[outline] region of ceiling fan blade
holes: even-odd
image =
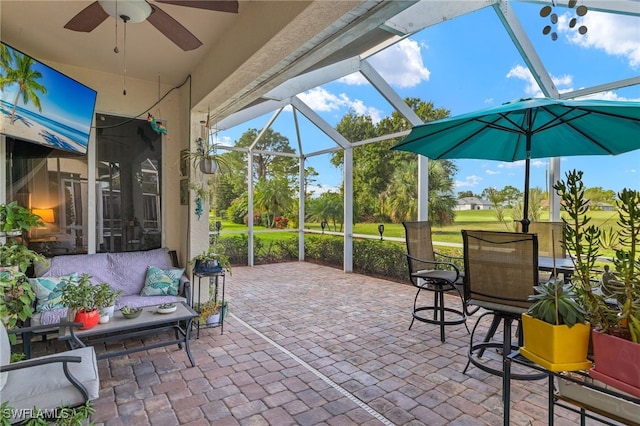
[[[151,14],[147,19],[152,25],[179,47],[183,50],[187,51],[195,49],[202,45],[202,42],[199,40],[188,30],[177,21],[165,12],[156,6],[152,5],[153,12]]]
[[[238,0],[155,0],[156,2],[161,3],[177,5],[188,7],[203,9],[222,12],[234,13],[238,13]]]
[[[109,16],[100,5],[97,1],[95,1],[72,18],[63,28],[81,32],[90,32],[103,22]]]

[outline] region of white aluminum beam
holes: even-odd
[[[361,72],[364,76],[374,87],[398,112],[410,122],[412,126],[423,124],[422,120],[417,115],[397,93],[391,87],[377,71],[365,60],[361,61]]]
[[[288,100],[277,101],[273,100],[266,100],[262,102],[234,113],[216,123],[216,129],[221,130],[226,130],[247,122],[266,114],[276,110],[287,106],[289,102]]]
[[[515,13],[507,1],[503,1],[493,6],[494,10],[507,31],[512,41],[524,60],[537,83],[545,96],[557,99],[559,96],[559,92],[533,46]]]
[[[343,184],[344,188],[344,208],[343,212],[344,230],[343,268],[344,272],[353,272],[353,149],[349,147],[344,150]]]
[[[356,56],[319,69],[292,78],[265,94],[263,98],[278,100],[282,100],[290,98],[311,89],[333,81],[356,72],[360,70],[360,58]]]
[[[387,20],[382,28],[396,35],[404,36],[418,32],[428,27],[475,11],[484,8],[488,7],[497,2],[497,0],[482,1],[466,0],[446,1],[423,0],[418,3],[408,8]]]
[[[295,108],[337,144],[344,149],[351,145],[348,140],[343,136],[321,117],[301,100],[297,97],[293,97],[291,100],[291,105]]]
[[[640,2],[637,0],[591,0],[583,3],[588,7],[589,11],[595,11],[607,13],[611,13],[634,16],[640,16]],[[540,4],[541,8],[544,5],[548,5],[552,6],[552,2],[548,0],[518,0],[530,3]],[[556,1],[555,4],[560,7],[568,7],[568,1]]]
[[[560,95],[560,99],[572,99],[593,94],[598,93],[614,90],[621,88],[640,84],[640,76],[639,76],[608,83],[607,83],[573,91],[564,93]]]

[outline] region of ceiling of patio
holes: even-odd
[[[126,60],[126,76],[178,86],[189,75],[204,83],[194,97],[194,112],[204,114],[209,109],[219,120],[247,107],[265,101],[264,96],[279,88],[279,99],[287,98],[324,82],[326,75],[290,83],[291,79],[351,58],[362,58],[424,28],[485,7],[493,7],[544,92],[551,97],[560,96],[544,66],[514,15],[509,13],[509,2],[503,1],[372,1],[276,1],[240,0],[238,14],[210,11],[149,1],[154,7],[159,7],[185,26],[204,44],[200,47],[185,53],[147,22],[127,25]],[[116,33],[115,20],[110,17],[88,34],[63,29],[68,20],[93,2],[89,0],[65,1],[29,1],[1,0],[0,5],[0,33],[2,41],[41,60],[118,74],[124,70],[122,22],[118,25],[118,43],[121,54],[115,55]],[[589,9],[640,16],[640,3],[633,0],[589,1]],[[581,90],[585,93],[640,83],[639,77]],[[529,3],[549,4],[552,2],[534,0]],[[567,5],[567,1],[557,1],[561,5]]]

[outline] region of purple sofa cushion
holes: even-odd
[[[146,274],[148,266],[154,266],[163,269],[168,269],[173,267],[167,248],[161,248],[147,251],[131,252],[108,253],[108,267],[113,280],[109,283],[115,290],[123,290],[123,296],[135,295],[139,295],[144,286]]]

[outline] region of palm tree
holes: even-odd
[[[260,179],[255,189],[255,197],[254,202],[257,209],[261,210],[267,214],[267,227],[273,227],[276,215],[285,215],[293,204],[293,200],[287,179],[285,178],[273,178],[268,180],[264,179]]]
[[[42,111],[40,100],[36,92],[44,94],[48,93],[45,87],[36,81],[42,77],[42,73],[31,68],[35,62],[32,58],[15,51],[13,56],[15,67],[11,67],[8,62],[5,63],[3,54],[3,68],[6,68],[6,74],[0,78],[0,90],[11,84],[18,84],[18,89],[14,101],[11,115],[10,124],[14,124],[16,111],[18,102],[21,96],[23,104],[26,105],[31,102],[37,107],[39,111]]]
[[[310,200],[309,204],[308,219],[312,221],[321,222],[332,223],[334,231],[338,231],[338,222],[340,225],[340,231],[342,228],[344,213],[343,200],[341,194],[330,192],[323,193],[317,198]]]
[[[428,208],[428,219],[434,225],[443,225],[453,223],[454,209],[456,201],[453,195],[454,185],[454,177],[457,170],[456,166],[449,160],[430,160],[428,168],[429,191]],[[416,160],[412,159],[397,165],[388,190],[387,208],[390,216],[394,221],[414,220],[417,216],[418,207],[417,200],[417,184],[416,179],[418,166]]]

